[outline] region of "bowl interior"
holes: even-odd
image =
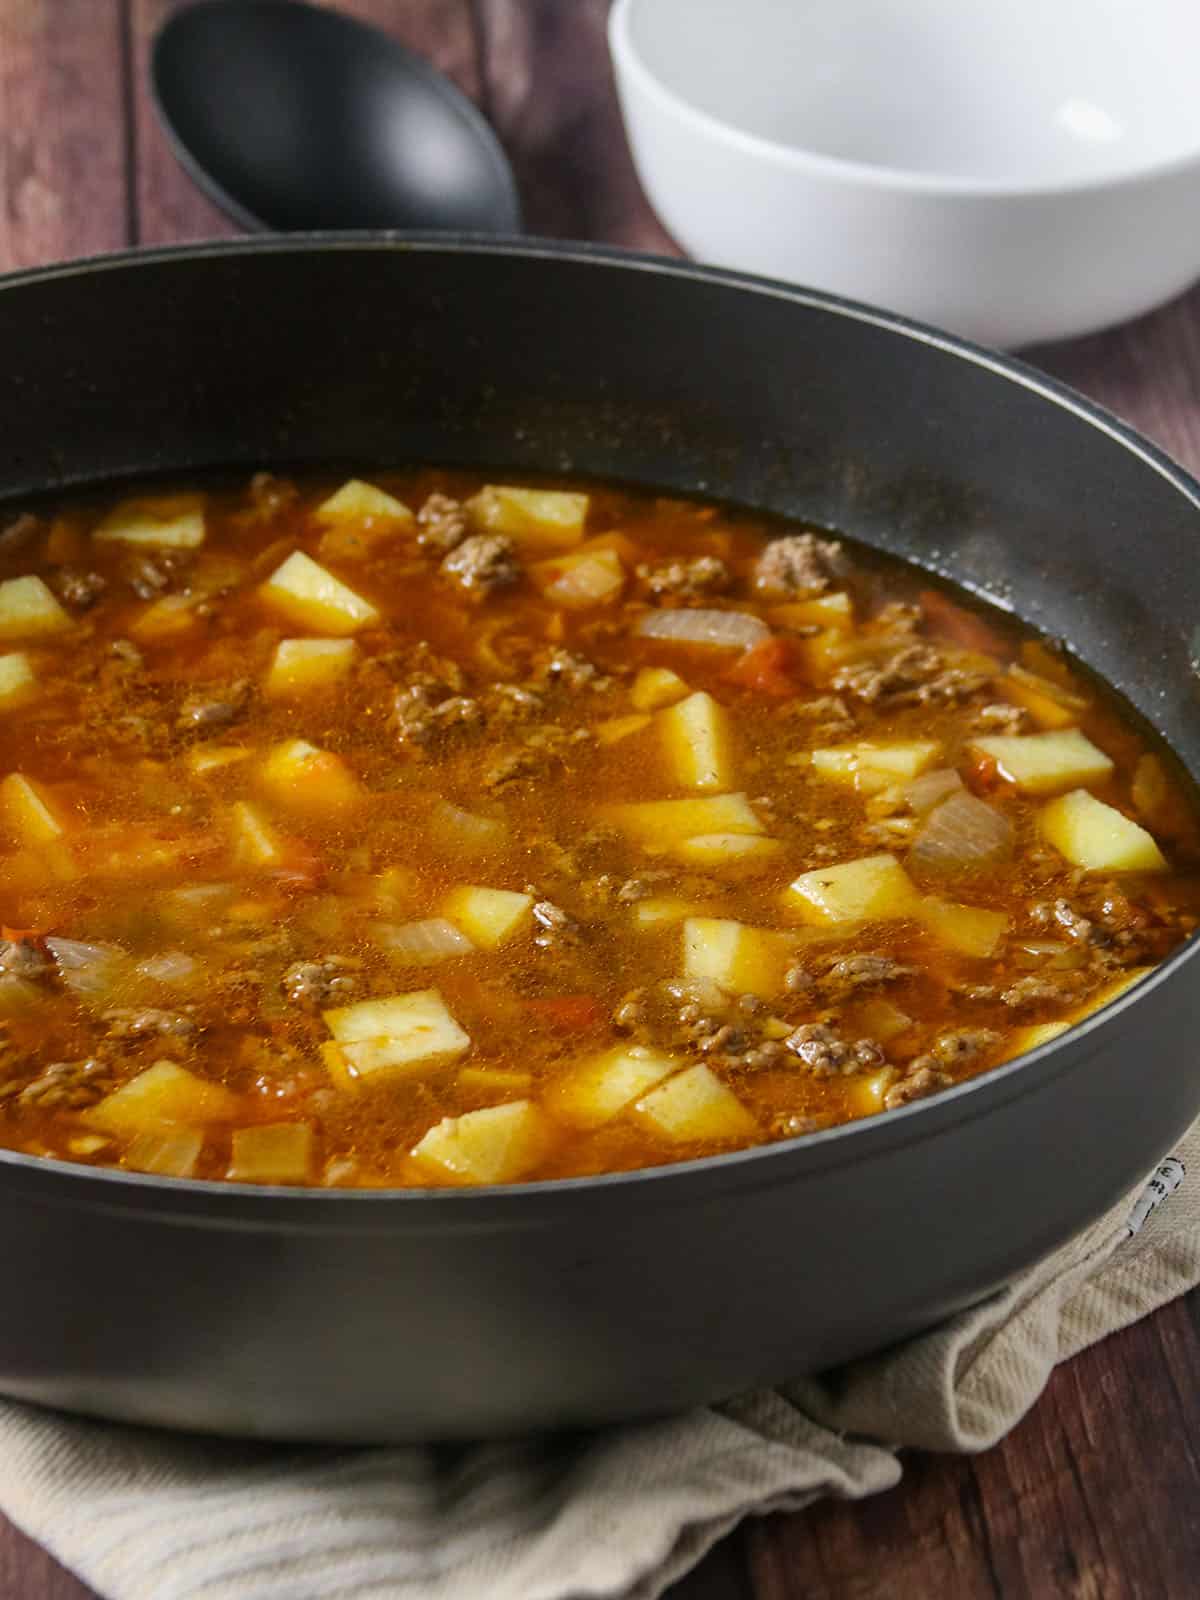
[[[1200,154],[1200,97],[1194,93],[1194,62],[1200,50],[1200,8],[1186,0],[1012,0],[1003,5],[931,0],[737,0],[625,0],[624,47],[661,88],[727,127],[791,150],[890,171],[995,184],[1066,185],[1125,175]]]

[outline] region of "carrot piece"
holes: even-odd
[[[581,1030],[594,1026],[603,1020],[604,1013],[603,1008],[595,997],[586,994],[551,997],[526,1001],[527,1008],[536,1016],[542,1017],[554,1026],[569,1030]]]
[[[958,604],[937,589],[925,589],[920,592],[918,598],[926,620],[936,634],[965,648],[1006,658],[1011,654],[1011,647],[1000,632],[981,615]]]
[[[799,664],[798,652],[792,640],[778,637],[766,639],[745,651],[724,674],[725,680],[764,695],[783,698],[795,695],[798,691],[797,671]]]

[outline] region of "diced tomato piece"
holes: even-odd
[[[938,589],[926,589],[921,591],[918,598],[927,623],[935,634],[967,649],[1007,658],[1013,652],[1010,643],[981,615],[956,603]]]
[[[997,787],[1001,780],[997,761],[994,757],[979,751],[972,751],[968,756],[964,775],[969,788],[976,792],[989,790]]]
[[[745,651],[724,674],[725,680],[764,695],[781,698],[793,696],[798,692],[800,657],[794,641],[780,636],[767,639]]]
[[[567,1030],[582,1030],[595,1026],[603,1020],[604,1009],[595,997],[587,994],[578,994],[537,999],[526,1002],[529,1010],[535,1015],[543,1018],[555,1026]]]
[[[324,861],[306,842],[290,836],[285,841],[285,857],[282,864],[266,875],[283,889],[304,892],[314,890],[323,882],[327,869]]]

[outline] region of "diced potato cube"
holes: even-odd
[[[582,540],[589,503],[587,494],[497,485],[486,485],[466,503],[473,525],[480,530],[505,535],[532,550],[558,551],[571,548]]]
[[[898,1073],[894,1066],[886,1065],[870,1073],[853,1076],[847,1085],[847,1095],[853,1114],[857,1117],[873,1115],[885,1109],[884,1101],[887,1091],[897,1079]]]
[[[1167,864],[1153,837],[1147,830],[1112,806],[1098,800],[1085,789],[1076,789],[1045,805],[1039,819],[1041,835],[1070,862],[1087,870],[1121,872],[1148,872],[1165,870]]]
[[[671,852],[675,859],[691,866],[733,870],[749,873],[760,872],[770,867],[783,850],[782,842],[759,835],[719,833],[700,835],[680,841]]]
[[[262,598],[291,621],[327,634],[346,635],[377,622],[380,614],[374,606],[301,551],[294,551],[258,589]]]
[[[687,918],[683,924],[683,970],[686,977],[710,979],[732,994],[752,993],[766,999],[785,993],[785,975],[795,956],[795,939],[788,934],[749,926],[732,919],[710,918]]]
[[[965,955],[983,958],[993,954],[1007,930],[1009,919],[1005,913],[948,901],[930,895],[920,900],[915,909],[916,916],[931,933],[950,948]]]
[[[195,628],[201,620],[196,611],[202,597],[197,594],[170,594],[162,597],[143,608],[128,626],[129,636],[142,643],[155,643],[181,637]]]
[[[456,1184],[491,1184],[511,1182],[527,1174],[543,1160],[554,1143],[554,1129],[542,1111],[527,1098],[442,1119],[424,1135],[410,1153],[417,1164],[430,1175]]]
[[[258,809],[246,802],[238,801],[231,808],[231,817],[234,864],[241,869],[258,870],[278,867],[284,859],[285,845],[279,834],[274,830]]]
[[[546,600],[569,609],[582,609],[611,602],[620,594],[625,582],[625,571],[617,552],[610,547],[566,554],[540,562],[530,568],[530,575]]]
[[[411,921],[400,925],[376,924],[373,931],[377,940],[388,952],[395,964],[411,966],[425,966],[472,953],[476,947],[465,932],[445,917],[438,916]]]
[[[278,698],[331,687],[349,673],[357,655],[357,647],[352,639],[305,638],[281,640],[277,646],[265,682],[267,696]]]
[[[994,759],[1002,776],[1024,792],[1041,794],[1102,781],[1112,775],[1113,761],[1076,728],[1026,735],[1007,735],[978,738],[973,741],[974,748]]]
[[[249,746],[202,744],[191,748],[185,757],[185,764],[189,771],[198,776],[229,766],[247,758],[253,753]]]
[[[463,1067],[457,1075],[457,1084],[464,1092],[491,1094],[510,1099],[528,1095],[534,1078],[530,1072],[488,1067]]]
[[[1151,966],[1143,966],[1127,970],[1089,998],[1085,1005],[1080,1009],[1074,1020],[1080,1020],[1114,1001],[1135,985],[1151,974],[1155,969]]]
[[[814,683],[820,685],[826,683],[835,669],[851,661],[865,657],[862,645],[845,627],[824,627],[817,635],[798,640],[798,647],[805,670]]]
[[[854,613],[850,595],[844,591],[836,591],[809,599],[773,606],[768,614],[771,622],[778,626],[807,628],[813,626],[847,632],[854,627]]]
[[[304,1184],[308,1182],[313,1164],[315,1140],[313,1127],[307,1123],[279,1123],[253,1126],[233,1131],[232,1140],[232,1158],[226,1175],[232,1181],[274,1184]]]
[[[754,1118],[737,1097],[702,1063],[669,1078],[634,1104],[631,1114],[641,1125],[673,1142],[685,1142],[751,1139],[759,1130]]]
[[[180,494],[168,496],[134,498],[121,502],[108,513],[94,531],[93,537],[98,543],[119,542],[179,549],[192,549],[200,546],[205,538],[204,496],[197,494]]]
[[[203,1134],[197,1129],[177,1124],[164,1126],[161,1130],[148,1129],[136,1135],[126,1150],[121,1164],[128,1169],[156,1175],[186,1178],[192,1176],[204,1143]]]
[[[470,1047],[470,1038],[449,1012],[437,990],[431,989],[364,1001],[322,1013],[336,1046],[322,1049],[326,1063],[348,1083],[380,1071],[409,1074],[422,1073],[460,1058]]]
[[[733,793],[718,796],[614,805],[603,808],[601,815],[638,842],[650,848],[669,849],[681,838],[712,833],[762,834],[763,827],[744,793]]]
[[[67,630],[72,626],[72,620],[40,577],[31,575],[9,579],[0,583],[0,640],[39,636]]]
[[[914,1019],[882,995],[872,995],[857,1008],[857,1027],[867,1036],[885,1044],[905,1033],[912,1025]]]
[[[413,523],[413,514],[407,505],[376,486],[359,479],[350,479],[316,508],[315,516],[318,521],[327,524],[350,521],[373,521],[397,525]]]
[[[533,897],[526,893],[465,884],[452,891],[443,903],[442,910],[445,916],[458,926],[476,946],[488,950],[496,949],[520,932],[530,922]]]
[[[1008,1060],[1037,1048],[1053,1040],[1068,1030],[1072,1024],[1067,1021],[1050,1021],[1015,1029],[1006,1042],[1004,1059]]]
[[[1041,729],[1049,730],[1062,729],[1078,723],[1080,715],[1091,704],[1088,700],[1049,679],[1044,678],[1022,666],[1013,664],[998,682],[998,687],[1007,699],[1027,710]]]
[[[687,683],[675,672],[665,667],[647,667],[639,670],[634,680],[631,691],[631,702],[637,711],[654,711],[672,704],[689,693]]]
[[[0,825],[21,844],[32,846],[45,844],[65,833],[65,823],[50,799],[30,779],[19,773],[10,773],[0,784]]]
[[[612,745],[648,727],[652,720],[649,713],[636,713],[605,720],[595,725],[593,730],[599,743],[603,745]]]
[[[672,781],[682,787],[708,792],[728,790],[735,778],[732,733],[727,712],[711,695],[701,690],[658,714],[657,719]]]
[[[795,879],[785,893],[785,901],[808,922],[815,924],[884,919],[916,915],[916,890],[898,860],[887,852],[836,865],[813,870]]]
[[[27,656],[20,651],[0,656],[0,708],[7,709],[26,702],[36,687],[36,680]]]
[[[614,1118],[629,1104],[685,1064],[675,1056],[642,1045],[620,1045],[599,1056],[571,1067],[552,1084],[545,1097],[546,1108],[558,1120],[577,1128],[595,1128]]]
[[[320,749],[301,739],[282,741],[270,749],[258,772],[258,784],[273,801],[293,814],[317,818],[328,818],[343,815],[357,808],[366,792],[338,755]]]
[[[207,1081],[169,1060],[161,1060],[144,1070],[82,1114],[83,1120],[107,1131],[130,1136],[144,1131],[161,1132],[163,1123],[182,1123],[195,1125],[232,1120],[240,1109],[240,1098],[221,1085]]]
[[[680,897],[667,895],[652,897],[636,902],[633,907],[633,919],[636,926],[645,929],[657,928],[683,921],[686,917],[703,916],[707,908],[697,902]]]
[[[67,1147],[71,1154],[84,1157],[96,1154],[101,1150],[111,1145],[112,1141],[107,1135],[92,1134],[72,1137],[67,1142]]]
[[[885,776],[888,782],[898,778],[913,779],[932,766],[942,753],[939,742],[923,740],[886,743],[865,741],[847,745],[813,750],[810,755],[811,765],[821,776],[833,781],[851,783],[865,770]]]

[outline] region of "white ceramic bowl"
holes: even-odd
[[[1009,346],[1079,334],[1126,319],[1172,297],[1200,274],[1200,3],[1196,0],[616,0],[608,31],[621,105],[639,177],[661,220],[687,252],[705,261],[784,278],[888,307],[989,343]]]

